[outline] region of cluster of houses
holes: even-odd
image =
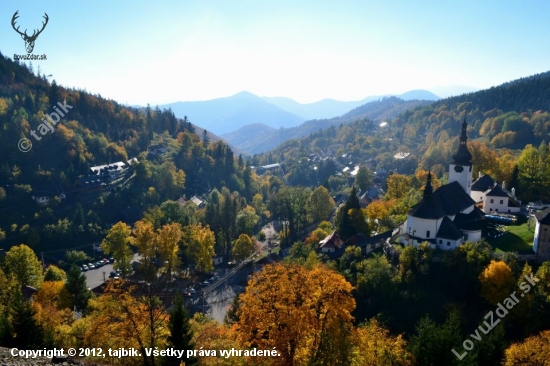
[[[90,168],[90,174],[86,176],[78,178],[73,191],[82,194],[89,194],[97,192],[101,192],[107,187],[107,183],[122,177],[129,169],[131,165],[137,163],[137,159],[133,158],[126,161],[122,161],[104,165],[96,166]],[[60,199],[65,199],[67,193],[59,183],[48,182],[46,183],[40,183],[33,186],[33,191],[31,197],[36,203],[46,205],[56,196]]]
[[[418,246],[426,241],[432,249],[453,250],[467,241],[476,242],[482,239],[483,222],[485,218],[515,215],[521,213],[521,201],[517,199],[514,188],[507,190],[505,182],[499,184],[489,175],[480,173],[475,181],[472,180],[472,156],[467,147],[467,122],[463,121],[458,151],[453,155],[453,160],[449,166],[449,182],[434,191],[432,184],[432,177],[429,173],[421,201],[409,210],[406,221],[398,228],[398,240],[401,244]],[[361,237],[361,233],[344,243],[335,231],[319,243],[319,251],[333,255],[342,254],[347,244],[357,245],[367,250],[368,246],[390,238],[392,231],[372,237]],[[550,255],[550,208],[534,214],[536,221],[534,244],[533,248],[536,254]],[[362,193],[360,201],[362,206],[368,203],[375,197],[368,191]],[[394,158],[405,159],[409,154],[400,152]]]

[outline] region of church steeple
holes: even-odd
[[[432,196],[433,190],[433,188],[431,182],[432,181],[431,176],[431,169],[428,173],[427,180],[423,195],[423,198],[426,199]]]
[[[460,142],[458,150],[453,156],[454,164],[458,165],[469,166],[471,165],[472,156],[467,147],[467,125],[466,118],[464,118],[464,122],[462,124],[461,134],[460,138]]]

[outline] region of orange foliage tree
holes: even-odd
[[[239,320],[237,324],[238,338],[244,347],[251,346],[266,349],[276,348],[282,356],[273,358],[274,365],[299,365],[308,363],[321,364],[332,364],[344,362],[349,358],[349,337],[352,326],[351,312],[355,309],[355,301],[351,294],[352,286],[339,274],[320,265],[309,271],[300,265],[284,264],[267,265],[250,280],[245,293],[240,296]]]

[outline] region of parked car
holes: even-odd
[[[83,264],[81,269],[84,271],[88,271],[89,268],[88,267],[86,264]]]
[[[95,269],[95,265],[91,263],[87,263],[89,264],[87,265],[89,269]]]
[[[193,295],[188,291],[184,291],[186,290],[182,291],[183,298],[184,297],[190,297]]]
[[[110,263],[108,259],[104,258],[101,260],[105,263],[103,264],[109,264]]]

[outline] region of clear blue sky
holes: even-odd
[[[34,61],[33,67],[53,76],[59,84],[83,89],[128,104],[154,105],[183,100],[203,100],[227,96],[246,90],[261,96],[286,96],[301,102],[311,102],[326,98],[342,100],[358,100],[370,95],[395,94],[414,89],[431,89],[437,86],[460,85],[485,88],[550,69],[550,40],[548,28],[549,1],[402,1],[289,1],[285,0],[271,1],[103,1],[2,1],[0,5],[0,52],[9,57],[26,53],[23,40],[11,27],[12,14],[19,10],[21,30],[39,28],[44,11],[49,15],[49,23],[36,42],[34,54],[47,54],[47,61]]]

